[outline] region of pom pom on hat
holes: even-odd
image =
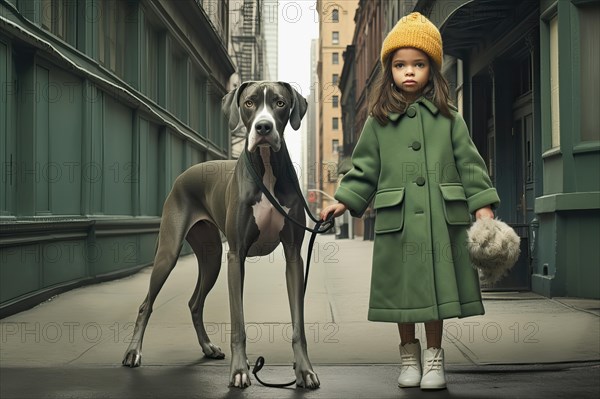
[[[505,223],[497,219],[485,218],[481,218],[476,221],[473,224],[467,231],[468,239],[467,245],[471,261],[475,267],[479,270],[480,282],[490,284],[496,282],[504,276],[515,265],[520,253],[520,239],[513,229]]]
[[[443,55],[441,34],[435,25],[424,16],[416,11],[399,20],[392,30],[388,34],[383,42],[381,53],[381,62],[385,63],[386,57],[397,49],[407,47],[416,48],[426,53],[437,66],[441,68]]]

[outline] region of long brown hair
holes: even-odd
[[[369,113],[382,125],[386,125],[388,121],[388,115],[391,113],[404,113],[409,104],[410,104],[401,91],[395,88],[392,72],[392,66],[393,52],[386,58],[382,71],[381,66],[373,83],[373,87],[369,94]],[[448,118],[452,118],[449,106],[451,102],[448,83],[442,74],[438,65],[431,61],[430,57],[428,56],[430,67],[430,74],[428,83],[423,90],[422,95],[431,101],[438,109],[442,115]]]

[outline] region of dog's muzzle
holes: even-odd
[[[280,150],[281,146],[281,142],[280,135],[275,126],[274,122],[267,119],[260,119],[253,123],[248,139],[248,151],[252,152],[256,151],[256,148],[260,146],[269,146],[276,152]]]
[[[270,134],[273,129],[273,124],[271,121],[265,120],[260,120],[255,123],[254,127],[258,135],[263,136]]]

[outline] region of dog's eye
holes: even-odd
[[[248,101],[245,101],[244,105],[248,108],[252,108],[254,106],[254,102],[250,100],[246,100]]]
[[[287,104],[284,101],[280,100],[279,99],[276,103],[277,106],[279,107],[283,107]]]

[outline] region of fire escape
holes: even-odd
[[[263,0],[244,0],[239,9],[231,10],[230,16],[231,16],[232,33],[231,40],[233,52],[233,58],[237,68],[240,82],[252,80],[263,80],[265,76],[265,46],[262,25],[263,22],[261,17],[262,13]],[[233,152],[232,156],[235,158],[239,155],[239,144],[245,140],[245,131],[234,134],[231,139]]]

